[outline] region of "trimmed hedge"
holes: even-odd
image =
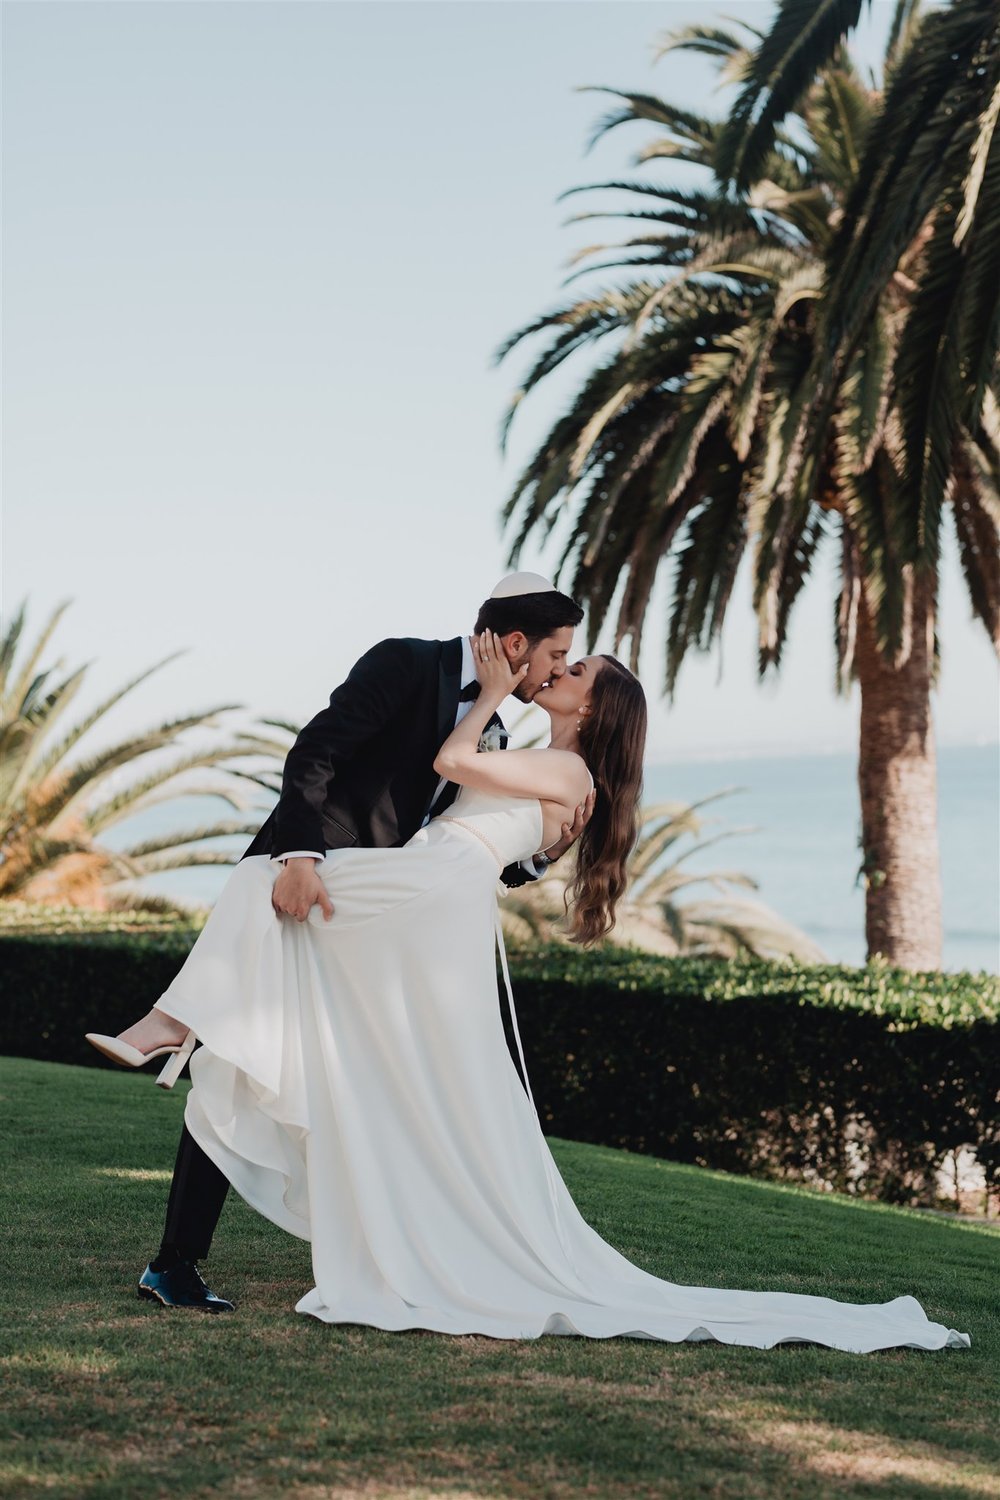
[[[599,956],[547,951],[519,953],[511,964],[517,1014],[535,1098],[548,1133],[753,1175],[806,1181],[902,1204],[938,1206],[937,1172],[951,1154],[966,1150],[982,1168],[991,1197],[1000,1189],[1000,984],[993,975],[909,974],[880,963],[859,969],[693,959],[666,960],[614,952]]]
[[[990,975],[911,974],[880,964],[858,969],[696,959],[663,959],[616,950],[590,954],[560,946],[511,954],[515,1002],[534,1097],[547,1133],[754,1175],[809,1181],[891,1202],[928,1206],[938,1205],[937,1171],[953,1152],[973,1153],[992,1195],[1000,1191],[1000,983]],[[154,1003],[181,966],[197,933],[5,936],[0,941],[0,1052],[47,1060],[108,1066],[82,1038],[85,1030],[121,1031]]]

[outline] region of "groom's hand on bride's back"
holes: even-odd
[[[596,788],[588,794],[583,803],[576,808],[573,823],[562,823],[560,839],[546,851],[550,863],[553,863],[565,853],[580,836],[592,816],[596,800]]]
[[[324,884],[316,872],[316,861],[310,857],[293,857],[286,861],[272,888],[271,899],[272,906],[278,915],[286,914],[294,917],[299,921],[305,921],[313,905],[319,904],[327,921],[333,916],[334,910]]]

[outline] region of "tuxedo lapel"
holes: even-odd
[[[461,687],[462,647],[461,636],[443,643],[440,660],[437,713],[437,745],[442,744],[454,728]],[[435,817],[454,800],[458,789],[454,783],[446,782],[430,813],[431,818]]]
[[[488,721],[483,731],[484,735],[491,728],[495,726],[499,726],[501,733],[501,748],[506,749],[509,739],[509,735],[503,722],[498,713],[494,712]]]
[[[458,637],[443,644],[440,664],[438,710],[438,742],[442,744],[455,727],[461,688],[462,638]],[[456,798],[460,787],[455,783],[447,781],[429,813],[432,819],[446,809]],[[488,721],[483,732],[495,725],[499,726],[501,731],[501,748],[506,748],[509,736],[499,715],[495,711]]]
[[[439,671],[438,714],[437,728],[439,745],[445,740],[454,728],[461,686],[462,648],[461,636],[443,643]]]
[[[434,803],[429,815],[432,820],[452,804],[458,794],[459,788],[457,784],[447,780],[440,795]]]
[[[438,715],[438,739],[441,744],[454,729],[462,683],[462,637],[458,637],[443,643],[439,672]],[[504,749],[509,738],[505,726],[498,713],[494,712],[488,721],[484,731],[496,725],[501,729]]]

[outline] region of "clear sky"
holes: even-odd
[[[3,7],[3,615],[29,596],[32,635],[60,599],[73,598],[46,660],[93,661],[75,714],[172,650],[188,649],[113,711],[100,740],[219,702],[302,722],[316,712],[362,650],[383,635],[449,636],[470,627],[478,604],[507,565],[497,515],[522,466],[586,369],[586,356],[523,406],[504,461],[496,437],[507,400],[543,341],[531,340],[495,367],[493,351],[515,329],[609,274],[564,283],[575,248],[626,234],[611,218],[567,225],[575,212],[627,206],[620,194],[593,192],[555,201],[570,186],[637,174],[632,156],[656,131],[635,123],[585,149],[595,123],[616,101],[583,85],[656,92],[696,107],[721,108],[711,67],[685,54],[651,61],[663,30],[731,13],[766,26],[771,4],[451,0],[447,3],[7,3]],[[858,703],[832,694],[833,561],[828,561],[801,598],[781,681],[759,687],[745,579],[733,603],[722,655],[688,664],[673,706],[654,706],[650,747],[655,756],[853,746]],[[942,741],[995,740],[998,718],[997,670],[983,630],[973,625],[950,548],[942,599],[943,684],[935,707]],[[875,60],[892,5],[875,0],[861,50]],[[655,697],[662,669],[654,625],[642,673]],[[533,551],[521,565],[546,569],[553,558]]]

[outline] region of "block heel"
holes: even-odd
[[[193,1050],[197,1040],[196,1033],[190,1029],[177,1050],[168,1059],[157,1079],[157,1085],[167,1090],[173,1087],[180,1075]]]

